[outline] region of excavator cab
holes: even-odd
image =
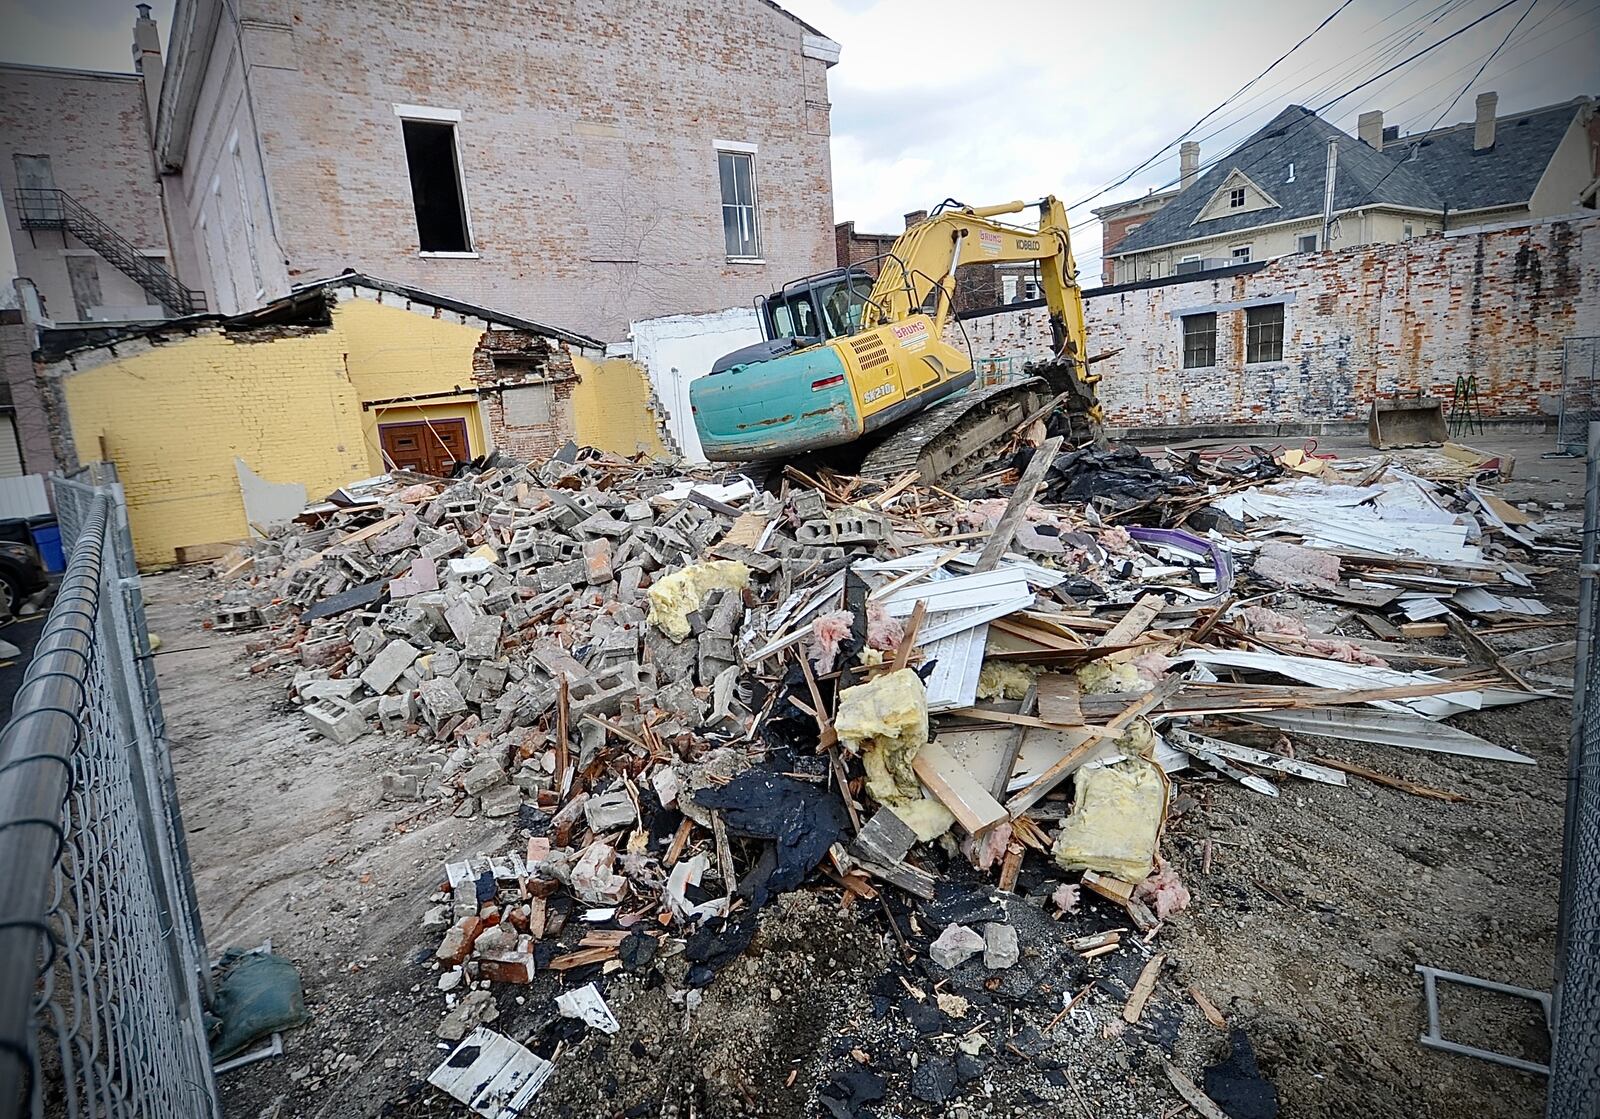
[[[874,278],[858,267],[828,271],[793,281],[781,290],[755,299],[755,308],[764,340],[723,356],[712,365],[711,375],[734,367],[778,357],[837,338],[855,334],[861,329]]]

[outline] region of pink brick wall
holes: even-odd
[[[354,268],[605,339],[622,340],[632,319],[740,305],[792,278],[833,265],[826,71],[822,61],[802,56],[803,26],[761,0],[654,4],[457,0],[315,4],[302,0],[240,0],[254,104],[288,271],[268,287]],[[397,103],[460,110],[459,141],[477,259],[420,258]],[[755,143],[764,264],[730,264],[723,251],[716,141]],[[211,68],[223,68],[232,35],[219,37]],[[196,141],[205,150],[226,140],[217,129]],[[191,148],[191,162],[208,165],[207,151]]]
[[[1422,238],[1408,243],[1287,257],[1251,274],[1094,294],[1085,301],[1090,354],[1122,347],[1119,355],[1097,364],[1108,423],[1123,426],[1363,420],[1374,394],[1421,388],[1449,404],[1457,374],[1475,374],[1484,414],[1499,417],[1536,417],[1556,414],[1564,338],[1600,335],[1600,217]],[[1284,361],[1256,366],[1244,363],[1245,311],[1218,312],[1218,364],[1208,369],[1182,369],[1182,327],[1173,313],[1277,296],[1285,301]],[[1046,312],[1040,308],[970,317],[962,322],[976,357],[1012,357],[1016,365],[1048,356],[1049,338]]]

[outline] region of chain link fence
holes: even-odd
[[[1600,422],[1588,423],[1583,442],[1588,454],[1583,544],[1579,572],[1579,605],[1574,684],[1574,704],[1566,813],[1564,825],[1561,900],[1552,1013],[1553,1041],[1546,1119],[1588,1119],[1600,1113],[1600,644],[1596,627],[1600,617],[1600,569],[1597,565],[1597,546],[1600,542]]]
[[[174,788],[122,492],[109,468],[98,466],[54,484],[59,523],[71,560],[0,739],[0,1013],[0,1119],[93,1116],[217,1119],[219,1112],[202,1014],[208,968]]]
[[[1588,427],[1593,422],[1600,421],[1600,337],[1567,338],[1563,345],[1563,379],[1559,410],[1557,444],[1560,451],[1573,455],[1582,454],[1585,450]]]

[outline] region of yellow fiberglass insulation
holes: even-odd
[[[1113,664],[1103,659],[1090,662],[1077,670],[1076,675],[1083,693],[1090,694],[1125,693],[1146,691],[1149,686],[1132,664],[1125,662]]]
[[[955,821],[954,815],[937,800],[925,797],[920,799],[910,799],[893,807],[894,814],[914,832],[919,842],[929,842],[948,832]]]
[[[749,582],[750,572],[746,565],[738,561],[716,560],[689,566],[665,576],[653,583],[647,590],[651,608],[647,620],[675,641],[681,642],[691,633],[687,615],[700,608],[710,591],[719,588],[742,592]]]
[[[1042,669],[1030,666],[1014,664],[1006,661],[986,660],[982,664],[976,692],[978,699],[1022,699]]]
[[[1052,853],[1057,864],[1067,870],[1095,870],[1137,883],[1149,875],[1154,862],[1161,824],[1165,814],[1168,790],[1164,775],[1156,765],[1143,759],[1130,759],[1115,765],[1082,769],[1075,774],[1076,803],[1056,839]]]
[[[842,690],[834,726],[840,738],[862,755],[869,793],[877,800],[888,805],[921,795],[921,786],[912,769],[912,760],[928,739],[928,718],[926,692],[920,677],[912,669],[903,669],[876,677],[867,683]]]

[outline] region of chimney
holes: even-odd
[[[1380,109],[1361,113],[1358,119],[1358,139],[1378,152],[1383,150],[1385,138],[1383,120],[1383,114]]]
[[[928,212],[925,208],[905,213],[904,216],[905,230],[909,230],[916,225],[926,221],[928,218]]]
[[[1198,168],[1200,156],[1200,146],[1197,142],[1187,141],[1180,145],[1180,190],[1188,188],[1198,175]]]
[[[142,76],[147,108],[147,118],[153,131],[157,114],[164,72],[159,33],[156,22],[151,18],[151,4],[139,3],[136,8],[138,14],[133,29],[134,35],[132,49],[134,68]]]
[[[1476,116],[1474,142],[1474,150],[1486,150],[1492,148],[1495,142],[1497,105],[1498,99],[1497,93],[1492,91],[1479,94],[1476,99]]]

